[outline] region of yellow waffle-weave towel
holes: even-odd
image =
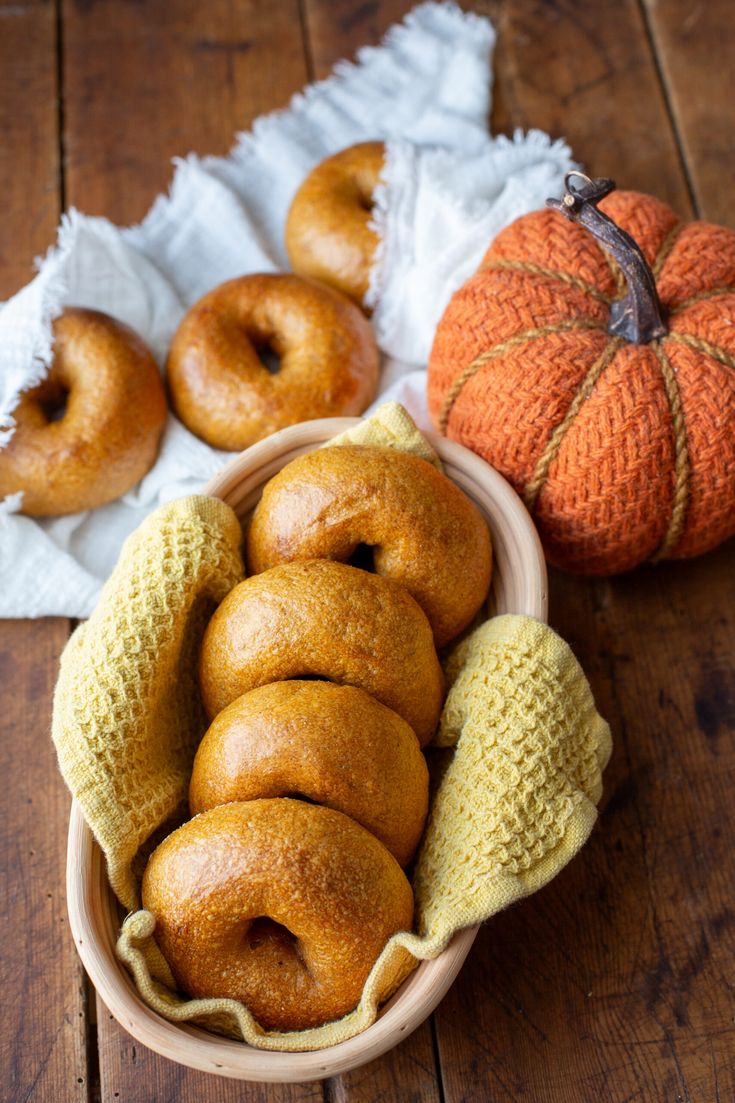
[[[216,607],[245,574],[240,549],[242,532],[233,511],[218,499],[191,496],[158,508],[125,542],[119,561],[88,621],[76,629],[63,653],[54,700],[52,732],[62,773],[106,857],[109,880],[122,905],[131,910],[139,905],[138,883],[132,865],[141,848],[158,828],[184,810],[194,751],[207,724],[195,674],[201,636]]]
[[[195,1020],[240,1036],[258,1048],[298,1051],[327,1047],[355,1035],[373,1022],[379,1005],[421,960],[438,956],[458,929],[481,922],[549,881],[580,849],[592,828],[611,746],[608,726],[597,714],[588,684],[568,646],[545,625],[524,616],[499,616],[481,625],[450,653],[446,666],[449,688],[436,743],[455,748],[435,795],[413,882],[416,901],[416,931],[393,936],[372,970],[357,1009],[338,1021],[315,1029],[285,1034],[263,1031],[242,1004],[225,999],[190,1000],[172,991],[166,969],[155,952],[153,916],[142,910],[127,916],[117,952],[131,970],[143,1000],[171,1021]],[[230,508],[206,498],[190,498],[161,508],[131,537],[90,621],[75,633],[63,657],[54,710],[54,735],[62,771],[106,856],[112,886],[127,909],[138,907],[136,855],[149,838],[184,808],[192,757],[205,726],[196,688],[195,659],[208,612],[242,576],[239,526]],[[339,440],[404,447],[438,464],[439,460],[403,410],[392,403]]]

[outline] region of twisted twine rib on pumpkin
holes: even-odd
[[[624,342],[622,338],[609,338],[600,355],[591,366],[579,387],[563,419],[554,429],[538,459],[532,476],[523,491],[523,498],[529,512],[533,512],[538,495],[547,477],[550,466],[557,454],[566,433],[603,372]]]
[[[717,297],[735,292],[735,286],[731,285],[719,285],[707,291],[695,295],[684,301],[677,306],[669,310],[669,316],[672,317],[701,302],[708,301]]]
[[[658,562],[666,557],[674,550],[684,530],[689,499],[689,489],[691,470],[687,431],[680,390],[674,368],[664,350],[664,344],[671,341],[685,345],[705,354],[735,370],[735,358],[720,347],[694,335],[685,333],[670,332],[664,340],[653,342],[651,346],[660,364],[674,428],[675,470],[675,485],[670,522],[662,544],[651,558],[651,562]],[[700,300],[715,296],[709,294],[701,296]]]
[[[456,377],[445,397],[444,403],[438,419],[438,425],[441,433],[445,433],[451,411],[458,396],[462,389],[472,376],[485,364],[519,345],[553,334],[578,330],[604,329],[601,323],[586,319],[572,319],[552,325],[525,330],[481,353]]]
[[[652,268],[653,275],[657,279],[660,275],[669,256],[677,242],[679,237],[685,226],[684,222],[677,222],[666,235],[655,258]]]
[[[560,270],[552,269],[529,262],[502,259],[495,261],[491,261],[481,266],[478,272],[495,269],[502,270],[515,270],[545,277],[568,284],[588,294],[603,304],[609,305],[611,298],[587,281]]]
[[[704,353],[731,369],[735,370],[735,357],[719,346],[691,334],[674,331],[667,334],[667,339],[684,344],[696,350]]]
[[[691,466],[686,425],[679,385],[674,368],[664,349],[665,341],[672,341],[681,343],[707,354],[735,370],[735,359],[724,350],[694,335],[670,331],[664,341],[652,342],[652,348],[660,366],[674,426],[675,483],[670,522],[661,545],[650,559],[653,563],[663,559],[673,551],[683,534],[689,502]],[[684,227],[681,222],[674,225],[664,240],[653,266],[654,277],[658,278]],[[706,301],[735,289],[727,286],[719,286],[689,298],[669,313],[672,316],[695,304]]]
[[[666,557],[677,544],[683,532],[689,500],[689,488],[691,468],[686,427],[680,391],[673,367],[663,348],[663,341],[654,341],[650,346],[660,365],[674,430],[675,480],[671,517],[663,540],[650,561],[656,562]],[[565,435],[602,374],[620,347],[625,343],[622,338],[611,338],[589,370],[577,391],[563,419],[554,429],[537,461],[532,477],[524,489],[523,498],[529,511],[533,512],[540,491],[547,478],[549,469],[559,450]]]
[[[671,414],[674,431],[675,481],[671,516],[663,541],[651,558],[652,563],[663,559],[674,549],[683,533],[689,501],[690,463],[687,432],[680,390],[674,369],[664,350],[664,340],[652,342],[650,346],[659,362]]]

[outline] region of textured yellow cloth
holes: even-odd
[[[52,731],[61,771],[106,857],[110,882],[121,903],[130,910],[139,905],[138,883],[132,865],[141,847],[157,829],[185,809],[193,756],[206,724],[195,674],[201,635],[216,606],[243,576],[240,527],[234,512],[220,500],[193,496],[161,507],[131,535],[90,619],[75,631],[63,653],[54,701]]]
[[[391,447],[417,455],[442,470],[442,464],[437,454],[419,430],[406,410],[398,402],[387,402],[380,406],[371,417],[327,442],[325,446],[345,444],[355,444]]]
[[[452,651],[446,663],[449,690],[436,742],[454,749],[435,796],[413,879],[416,902],[415,932],[394,935],[372,970],[357,1008],[338,1022],[293,1034],[264,1033],[244,1006],[228,999],[185,1000],[160,981],[171,979],[155,952],[153,916],[141,910],[126,918],[117,952],[133,973],[140,994],[150,1006],[172,1021],[196,1020],[240,1036],[259,1048],[297,1050],[323,1048],[355,1035],[375,1020],[378,1007],[421,959],[436,957],[458,929],[480,922],[549,881],[583,845],[594,823],[604,767],[611,751],[609,729],[596,712],[588,683],[567,645],[545,626],[526,617],[499,616],[481,625]],[[228,506],[196,497],[160,509],[131,538],[91,620],[74,635],[64,655],[55,703],[54,734],[62,770],[107,858],[112,886],[127,908],[137,906],[136,853],[149,837],[183,808],[192,754],[205,726],[196,689],[194,660],[208,612],[241,577],[238,524]],[[351,441],[407,447],[439,463],[404,411],[392,404],[346,435]]]

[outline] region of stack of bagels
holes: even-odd
[[[362,309],[378,238],[371,226],[372,197],[383,166],[383,143],[369,142],[344,150],[318,165],[299,188],[288,215],[285,236],[293,273],[252,274],[232,279],[211,290],[187,312],[173,338],[166,365],[168,396],[174,411],[191,432],[213,447],[238,452],[283,427],[314,418],[361,414],[374,398],[379,378],[379,354],[371,326]],[[97,508],[133,488],[155,462],[167,414],[167,393],[150,350],[132,329],[99,310],[68,308],[54,323],[54,358],[46,380],[22,395],[14,414],[16,426],[9,443],[0,450],[0,497],[23,491],[22,511],[33,516],[53,516]]]
[[[195,756],[189,794],[192,819],[163,841],[148,863],[142,886],[143,903],[156,917],[155,936],[180,988],[194,997],[223,996],[241,1000],[265,1029],[300,1030],[341,1017],[356,1006],[370,970],[392,933],[412,927],[413,895],[405,873],[422,835],[428,804],[428,773],[422,750],[434,734],[443,700],[443,675],[436,651],[470,624],[487,595],[491,569],[490,539],[484,519],[465,495],[430,463],[411,454],[384,447],[342,444],[310,452],[291,462],[267,484],[246,533],[249,576],[225,597],[206,629],[200,656],[201,697],[211,722]]]

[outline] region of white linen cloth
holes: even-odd
[[[73,210],[63,218],[56,245],[40,263],[36,279],[0,307],[0,442],[9,440],[19,393],[44,377],[51,354],[50,322],[67,303],[104,310],[132,326],[147,342],[163,367],[169,342],[186,308],[219,282],[244,273],[288,269],[282,233],[290,200],[307,172],[324,157],[358,141],[381,138],[388,142],[385,171],[377,199],[375,222],[382,241],[371,277],[372,320],[385,361],[379,397],[401,400],[422,427],[429,428],[425,397],[426,363],[435,327],[452,292],[473,270],[499,228],[561,191],[562,174],[573,165],[568,147],[538,132],[493,138],[488,135],[494,31],[487,19],[462,13],[454,4],[424,3],[390,31],[380,47],[361,49],[355,64],[340,62],[329,79],[309,87],[284,110],[260,118],[226,158],[190,156],[178,162],[169,194],[158,198],[141,224],[123,229]],[[158,461],[140,484],[116,501],[94,511],[38,521],[18,514],[21,494],[0,502],[0,616],[89,615],[124,539],[152,509],[171,498],[197,492],[230,456],[201,443],[170,413]]]

